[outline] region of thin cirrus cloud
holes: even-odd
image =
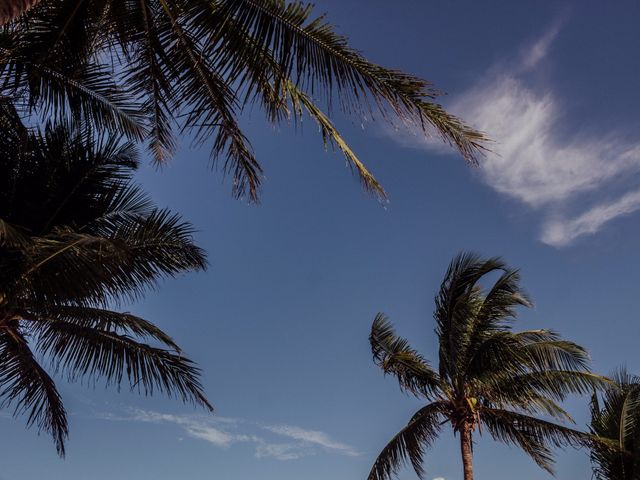
[[[564,111],[552,89],[531,86],[530,77],[546,58],[565,22],[559,21],[535,42],[521,51],[516,61],[506,65],[494,66],[474,85],[462,93],[451,107],[452,111],[496,141],[480,167],[480,175],[490,187],[540,213],[542,220],[539,237],[544,243],[557,247],[569,245],[579,237],[596,233],[614,219],[640,210],[640,190],[623,187],[624,180],[640,172],[640,142],[626,140],[624,134],[614,129],[594,137],[578,133],[566,133]],[[409,146],[441,150],[433,141],[423,141],[420,136],[409,133],[399,138],[402,143]]]
[[[276,425],[274,426],[263,426],[263,428],[273,433],[293,439],[311,445],[316,445],[330,451],[335,451],[347,456],[357,456],[360,454],[351,447],[343,443],[337,442],[332,439],[325,433],[318,431],[308,430],[293,426],[285,425]]]
[[[256,458],[272,458],[278,460],[293,460],[322,452],[348,456],[357,456],[361,454],[349,445],[334,440],[327,433],[289,425],[266,425],[239,419],[220,417],[211,417],[199,415],[179,415],[136,409],[132,409],[123,414],[99,414],[100,419],[115,421],[131,421],[145,423],[174,425],[189,437],[204,441],[220,448],[226,448],[239,444],[254,445]]]

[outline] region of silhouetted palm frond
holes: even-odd
[[[620,369],[613,377],[615,383],[604,390],[600,399],[594,392],[591,404],[591,421],[589,426],[592,434],[597,436],[601,441],[591,446],[591,459],[595,477],[599,480],[636,480],[640,474],[640,378],[627,373],[625,369]]]
[[[27,414],[27,423],[51,434],[61,455],[68,432],[66,413],[52,379],[36,359],[44,358],[54,371],[64,375],[70,380],[85,378],[94,381],[102,379],[109,385],[129,384],[132,389],[148,395],[158,392],[209,409],[210,405],[203,392],[199,369],[183,355],[173,339],[152,323],[137,316],[108,309],[107,305],[138,297],[162,278],[205,267],[204,253],[193,243],[191,226],[169,211],[157,208],[146,194],[130,182],[138,156],[132,144],[109,136],[94,137],[89,130],[79,130],[68,124],[50,125],[44,131],[12,130],[13,134],[0,138],[0,267],[3,272],[0,282],[0,396],[4,406],[13,406],[15,415]]]
[[[361,121],[378,118],[404,128],[416,129],[428,136],[435,134],[458,150],[467,161],[475,165],[488,139],[434,102],[440,93],[426,80],[370,62],[309,5],[299,1],[265,0],[143,0],[134,2],[50,0],[37,5],[0,32],[0,94],[13,99],[23,113],[81,119],[100,128],[114,129],[134,140],[144,137],[156,162],[165,163],[176,149],[175,128],[190,135],[196,142],[210,145],[212,163],[233,177],[233,194],[257,201],[263,170],[238,120],[244,108],[255,105],[263,109],[269,122],[308,115],[318,123],[325,143],[335,143],[366,189],[384,199],[385,191],[339,133],[331,116],[336,107]]]

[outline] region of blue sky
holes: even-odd
[[[429,358],[435,359],[436,347],[431,314],[433,299],[449,259],[462,249],[500,256],[522,270],[523,282],[536,306],[522,313],[516,328],[550,327],[591,350],[595,370],[605,373],[624,363],[631,372],[640,372],[637,344],[640,323],[634,301],[640,293],[637,246],[640,239],[640,121],[636,112],[640,104],[639,5],[633,2],[490,2],[382,1],[317,0],[316,5],[372,60],[423,76],[448,93],[444,104],[493,136],[496,144],[479,169],[469,169],[458,156],[409,132],[340,117],[336,123],[391,195],[386,206],[363,193],[338,153],[324,152],[316,126],[307,121],[300,129],[267,126],[258,111],[248,112],[244,123],[267,173],[260,207],[231,199],[229,182],[208,171],[207,152],[183,146],[174,162],[160,173],[145,164],[138,177],[160,203],[183,213],[198,229],[197,240],[209,252],[210,270],[167,282],[130,309],[163,326],[203,368],[206,389],[217,410],[213,417],[164,398],[143,398],[124,392],[60,383],[72,419],[67,459],[59,460],[49,438],[24,429],[23,421],[1,416],[2,480],[21,478],[198,480],[221,478],[226,480],[363,479],[380,449],[420,405],[402,393],[391,378],[384,378],[372,363],[366,336],[375,313],[383,310],[407,338]],[[477,478],[497,480],[550,478],[520,452],[478,437],[475,459]],[[461,480],[457,442],[447,431],[426,458],[428,479]],[[561,453],[556,470],[562,480],[590,478],[590,467],[585,451]],[[567,404],[580,426],[587,418],[587,400],[576,398]],[[416,478],[408,469],[400,478]]]

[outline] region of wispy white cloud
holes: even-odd
[[[361,454],[348,445],[335,441],[323,432],[303,429],[295,426],[285,425],[276,425],[274,426],[264,426],[263,428],[276,434],[288,437],[302,442],[306,444],[320,446],[328,450],[332,450],[347,456],[357,456]]]
[[[520,70],[525,71],[535,68],[546,57],[561,29],[567,21],[568,17],[566,14],[558,17],[556,19],[547,30],[543,33],[541,37],[525,48],[521,51],[519,62]]]
[[[143,410],[133,410],[125,419],[133,421],[158,424],[165,423],[178,425],[184,430],[186,434],[194,438],[201,439],[219,447],[227,447],[234,443],[251,441],[252,439],[246,435],[237,434],[226,431],[217,424],[226,424],[225,420],[219,421],[216,419],[215,423],[210,420],[200,416],[179,415],[169,414]]]
[[[104,413],[97,416],[102,419],[116,421],[128,421],[159,424],[170,424],[178,427],[187,435],[193,438],[204,441],[221,448],[227,448],[235,444],[254,444],[256,458],[272,458],[278,460],[292,460],[311,455],[316,455],[321,451],[348,456],[356,456],[360,454],[351,446],[334,440],[327,433],[288,425],[265,425],[234,418],[214,417],[199,415],[179,415],[136,409],[131,409],[122,414]],[[287,439],[284,443],[283,437]]]
[[[600,203],[589,209],[583,213],[573,218],[569,219],[550,220],[546,224],[543,231],[542,238],[544,242],[552,245],[563,246],[568,244],[581,235],[592,234],[596,233],[603,225],[612,220],[619,217],[630,214],[640,209],[640,191],[633,191],[623,195],[614,201]]]
[[[315,453],[307,449],[298,444],[286,444],[266,443],[262,442],[257,445],[255,454],[257,458],[270,457],[279,460],[294,460],[306,456],[312,455]]]
[[[620,191],[620,180],[640,173],[640,141],[628,140],[621,128],[612,127],[609,131],[596,135],[586,135],[567,128],[564,108],[553,89],[531,85],[531,75],[547,57],[563,25],[563,20],[557,22],[537,40],[522,50],[514,62],[491,67],[481,79],[458,97],[451,110],[495,140],[492,150],[483,161],[480,171],[485,182],[496,190],[542,213],[541,241],[557,247],[568,245],[580,236],[594,234],[611,220],[640,210],[639,192]],[[406,135],[401,141],[406,144],[420,142],[421,136]],[[433,149],[432,141],[425,141],[420,145]],[[610,200],[597,200],[606,196]]]
[[[443,477],[437,477],[433,478],[433,480],[445,480],[445,478]]]

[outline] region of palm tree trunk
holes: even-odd
[[[466,421],[460,431],[461,450],[464,475],[464,480],[473,480],[473,464],[472,441],[472,432],[471,427]]]

